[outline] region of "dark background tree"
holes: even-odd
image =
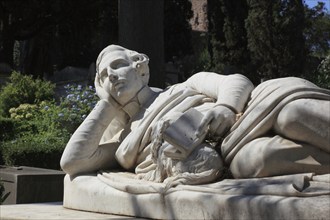
[[[98,0],[65,1],[57,0],[52,1],[44,0],[29,0],[25,1],[15,0],[0,0],[0,17],[1,21],[0,32],[0,63],[5,63],[10,65],[14,69],[26,74],[31,74],[49,79],[55,71],[60,70],[68,66],[88,68],[91,63],[94,62],[99,52],[108,44],[119,43],[118,34],[118,1]],[[192,52],[191,39],[191,28],[188,20],[192,17],[191,4],[189,0],[177,1],[179,0],[165,0],[163,10],[167,19],[164,22],[164,39],[166,46],[165,53],[160,57],[162,61],[165,55],[165,61],[171,61],[175,57],[181,57]],[[145,32],[145,23],[135,26]],[[153,30],[149,30],[153,35],[153,39],[157,38],[157,33]],[[130,44],[130,48],[139,50],[138,45],[133,48]],[[152,23],[154,19],[146,18]],[[148,39],[149,44],[154,40],[150,39]],[[159,59],[154,57],[151,62]],[[156,80],[163,81],[158,76]],[[155,50],[161,54],[161,50]],[[151,7],[150,11],[156,8]]]
[[[321,62],[326,58],[324,57],[330,56],[330,16],[329,11],[327,14],[324,3],[320,3],[312,8],[305,7],[305,27],[304,31],[305,45],[307,53],[305,69],[305,78],[314,81],[317,77],[318,72],[316,71]],[[330,75],[327,79],[330,80]],[[330,85],[330,81],[328,84]]]
[[[200,60],[191,60],[187,63],[194,72],[187,73],[186,76],[197,71],[206,70],[214,71],[224,74],[240,72],[247,76],[256,84],[260,82],[261,78],[266,79],[287,76],[300,76],[313,80],[317,73],[317,69],[322,60],[330,53],[330,16],[322,3],[313,8],[309,8],[300,0],[239,0],[235,1],[227,0],[208,0],[209,32],[205,33],[208,44],[200,56]],[[73,66],[87,68],[96,58],[101,49],[111,43],[118,43],[118,2],[106,0],[83,0],[79,1],[43,0],[0,0],[0,63],[7,63],[14,69],[26,74],[32,74],[49,78],[55,70],[60,70],[67,66]],[[185,62],[185,56],[193,54],[193,42],[189,21],[192,17],[191,4],[190,0],[164,0],[164,62],[176,60]]]
[[[318,57],[322,59],[329,53],[330,45],[329,41],[330,37],[330,14],[326,12],[325,4],[319,1],[319,4],[312,8],[305,7],[305,26],[304,33],[306,48],[310,51],[308,51],[311,56]]]
[[[302,0],[276,0],[272,1],[264,0],[249,0],[249,14],[246,20],[246,26],[248,41],[248,48],[253,62],[256,66],[256,70],[260,78],[268,79],[289,76],[301,76],[304,70],[305,52],[303,33],[304,29],[304,8]]]
[[[164,26],[163,28],[164,20],[164,0],[119,0],[119,40],[119,44],[127,48],[147,54],[150,60],[149,61],[150,74],[149,85],[155,87],[163,88],[165,83],[164,64]]]
[[[248,15],[248,6],[246,0],[239,0],[235,1],[225,0],[209,0],[209,32],[210,36],[209,40],[210,66],[210,70],[227,74],[235,73],[239,72],[245,75],[253,81],[256,81],[255,75],[247,45],[248,38],[247,37],[247,32],[245,26],[245,21]]]
[[[164,40],[165,46],[164,50],[165,54],[165,62],[173,61],[173,57],[182,57],[192,53],[191,28],[189,21],[192,17],[193,13],[191,9],[191,2],[188,0],[165,0],[164,3],[164,18]]]
[[[315,74],[317,67],[329,52],[330,33],[330,24],[329,13],[326,13],[323,2],[314,8],[309,8],[304,4],[302,0],[278,0],[274,1],[262,0],[242,0],[238,1],[220,0],[208,0],[209,34],[209,46],[208,48],[209,60],[203,61],[207,64],[202,66],[208,70],[215,71],[224,74],[229,74],[235,72],[240,72],[247,76],[256,84],[263,80],[280,77],[291,76],[298,76],[313,79],[311,75]]]
[[[42,0],[28,0],[24,1],[16,0],[0,0],[0,7],[1,24],[0,33],[0,62],[4,62],[23,73],[49,77],[55,69],[60,69],[66,66],[89,66],[91,62],[95,61],[97,54],[103,47],[111,42],[117,42],[117,1],[88,0],[74,1],[64,1],[56,0],[52,1]]]

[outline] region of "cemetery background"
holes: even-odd
[[[59,159],[70,136],[97,102],[93,85],[95,62],[97,55],[106,45],[124,42],[131,44],[133,39],[124,39],[120,34],[128,30],[120,30],[120,26],[129,29],[120,18],[119,4],[126,4],[127,14],[131,9],[128,4],[134,4],[128,0],[124,1],[84,0],[77,2],[30,0],[25,6],[20,1],[1,0],[0,51],[0,164],[7,166],[26,166],[59,169]],[[308,8],[303,1],[238,1],[232,2],[220,0],[198,1],[159,0],[158,10],[164,11],[162,29],[157,32],[150,31],[159,35],[153,48],[148,48],[152,54],[160,52],[165,64],[151,64],[152,77],[150,85],[164,88],[167,85],[182,81],[194,73],[200,71],[213,71],[225,74],[240,72],[247,76],[256,84],[267,79],[288,76],[297,76],[306,78],[325,88],[330,88],[330,15],[322,3],[313,8]],[[135,6],[145,10],[155,10],[146,0]],[[3,188],[0,184],[1,199],[4,199]],[[146,32],[142,24],[139,31]],[[262,39],[263,45],[258,40]],[[265,22],[259,23],[260,19]]]

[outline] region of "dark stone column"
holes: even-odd
[[[144,53],[149,56],[150,60],[149,66],[150,68],[150,79],[149,84],[150,86],[163,88],[165,83],[164,64],[164,39],[163,35],[164,4],[164,0],[118,0],[119,2],[118,16],[119,28],[119,44],[129,49],[135,50],[139,52]]]

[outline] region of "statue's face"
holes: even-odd
[[[134,97],[137,93],[145,84],[141,75],[137,70],[136,63],[144,59],[142,55],[134,51],[126,50],[117,50],[119,51],[114,51],[104,56],[102,60],[99,65],[99,72],[103,86],[112,96],[115,99],[121,104],[124,105]]]

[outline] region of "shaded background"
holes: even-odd
[[[49,1],[44,0],[0,0],[0,81],[8,76],[12,70],[50,80],[56,83],[78,80],[92,81],[95,70],[95,61],[98,54],[108,44],[119,44],[146,54],[151,58],[151,86],[163,87],[167,85],[182,81],[196,72],[204,70],[227,74],[239,72],[247,76],[256,84],[267,79],[288,76],[299,76],[315,81],[317,77],[319,64],[329,55],[330,29],[329,12],[325,6],[329,6],[329,1],[297,0],[239,0],[235,1],[223,0],[96,0],[64,1],[58,0]]]
[[[45,0],[0,0],[0,165],[41,167],[60,170],[59,161],[63,151],[71,135],[94,107],[98,100],[93,85],[95,74],[95,61],[100,51],[109,44],[119,44],[146,54],[150,57],[150,66],[151,70],[150,85],[163,88],[167,86],[184,80],[198,71],[212,71],[222,74],[241,73],[251,79],[256,85],[263,81],[273,78],[289,76],[296,76],[308,79],[322,87],[330,89],[330,15],[324,3],[329,6],[329,1],[318,2],[310,0],[183,0]],[[1,177],[0,179],[0,199],[1,197]]]

